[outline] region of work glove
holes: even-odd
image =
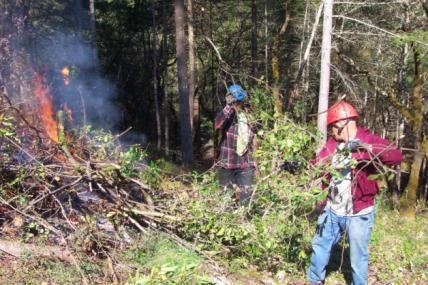
[[[346,143],[346,148],[350,151],[356,151],[365,147],[363,142],[358,139],[352,139]]]
[[[285,161],[284,161],[280,167],[281,167],[281,169],[290,173],[293,174],[297,173],[301,168],[302,165],[301,164],[299,161],[291,160],[287,160]]]
[[[236,98],[232,95],[227,95],[226,98],[226,104],[230,106],[231,105],[232,105],[237,102]]]

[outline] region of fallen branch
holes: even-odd
[[[79,177],[78,179],[69,184],[61,186],[61,187],[53,191],[48,192],[44,194],[40,197],[36,199],[31,201],[27,207],[23,209],[23,212],[25,212],[29,210],[32,207],[39,202],[52,195],[54,195],[64,190],[65,189],[73,186],[80,182],[83,178],[84,177]]]
[[[74,263],[70,252],[67,250],[58,246],[39,246],[31,244],[26,244],[18,241],[0,240],[0,250],[8,254],[18,258],[21,258],[28,254],[34,257],[41,257],[54,258],[70,263]]]

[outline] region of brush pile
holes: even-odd
[[[35,114],[24,108],[20,108],[3,92],[0,103],[2,111],[0,118],[0,144],[1,150],[0,171],[0,224],[2,231],[0,250],[14,256],[21,256],[26,249],[37,255],[54,257],[73,262],[72,252],[77,250],[86,252],[99,256],[108,256],[109,248],[117,248],[132,242],[132,238],[128,233],[129,227],[145,233],[148,228],[158,229],[162,227],[168,230],[175,219],[166,209],[157,207],[156,199],[166,195],[153,183],[155,175],[147,164],[145,151],[137,145],[125,146],[120,143],[120,135],[113,136],[112,134],[85,126],[81,129],[66,129],[62,111],[58,111],[55,126],[59,136],[57,141],[52,139],[44,126],[45,120],[37,120]],[[19,243],[14,243],[9,240],[18,238],[31,242],[41,238],[53,246],[63,245],[61,249],[67,248],[66,255],[62,249],[42,250]]]

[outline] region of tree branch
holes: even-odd
[[[398,39],[403,39],[403,37],[401,35],[393,33],[387,30],[383,29],[379,27],[363,21],[353,18],[341,15],[335,15],[332,17],[337,18],[341,18],[347,20],[353,21],[366,26],[380,31],[393,37],[400,38]],[[425,46],[428,46],[428,43],[419,41],[414,41]]]

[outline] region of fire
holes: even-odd
[[[70,83],[70,77],[69,79],[70,73],[70,69],[66,66],[62,68],[61,72],[62,78],[63,76],[63,81],[65,85],[69,85]]]
[[[68,77],[70,73],[70,71],[68,67],[66,65],[61,71],[62,76],[64,77]]]
[[[44,79],[42,75],[35,73],[33,80],[33,86],[35,95],[38,99],[40,108],[41,116],[41,120],[47,134],[50,138],[56,142],[58,142],[58,125],[54,115],[54,110],[53,108],[50,88],[44,83]]]

